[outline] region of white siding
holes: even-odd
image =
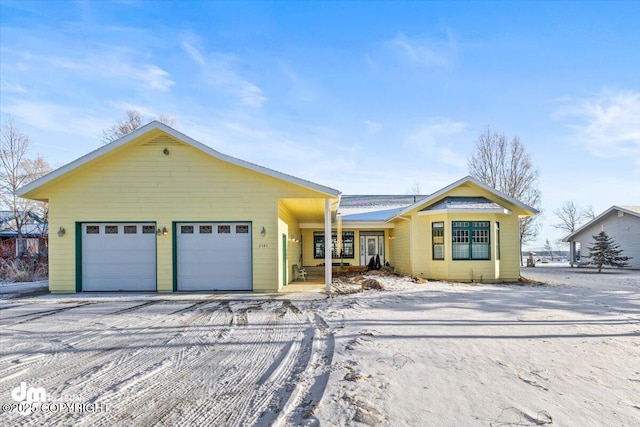
[[[632,257],[629,261],[629,267],[634,268],[640,268],[640,218],[628,213],[619,216],[619,211],[615,210],[575,236],[572,241],[580,243],[580,254],[582,261],[589,254],[588,247],[593,245],[594,241],[593,236],[598,234],[604,229],[608,236],[620,245],[620,249],[624,251],[621,255]]]

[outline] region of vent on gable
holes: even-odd
[[[624,216],[624,212],[622,211],[618,211],[618,217],[622,217]]]
[[[146,143],[145,145],[158,146],[176,146],[181,144],[180,142],[168,136],[163,135],[156,138]]]

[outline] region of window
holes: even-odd
[[[105,226],[105,234],[118,234],[118,226],[116,225],[109,225]]]
[[[342,243],[343,258],[350,258],[350,259],[354,258],[354,232],[343,232],[342,235],[343,245]],[[338,256],[339,258],[339,253]]]
[[[212,234],[212,226],[210,225],[200,225],[199,228],[199,234]]]
[[[154,234],[156,233],[155,226],[153,225],[144,225],[142,226],[143,230],[143,234]]]
[[[89,234],[99,234],[100,230],[100,227],[96,225],[90,225],[86,226],[86,233]]]
[[[444,222],[432,222],[432,260],[444,260]]]
[[[452,258],[455,260],[490,260],[490,225],[489,221],[452,221]]]
[[[249,230],[249,226],[247,225],[236,225],[236,234],[248,234]]]
[[[137,226],[135,225],[125,225],[124,228],[124,234],[137,234]]]
[[[354,244],[355,238],[353,231],[345,231],[342,233],[343,251],[342,257],[353,259],[355,256]],[[324,240],[324,232],[314,232],[314,259],[322,259],[325,257]],[[332,258],[336,259],[341,257],[337,250],[338,246],[337,237],[337,232],[332,232]]]
[[[193,234],[194,232],[194,226],[186,225],[182,225],[181,228],[181,234]]]
[[[230,234],[231,227],[229,226],[231,225],[218,225],[217,230],[218,228],[218,234]]]

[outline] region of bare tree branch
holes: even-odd
[[[167,114],[161,114],[156,118],[151,117],[151,118],[144,117],[140,112],[134,109],[126,110],[125,117],[118,120],[116,124],[102,131],[102,139],[104,144],[106,144],[121,138],[150,122],[156,120],[167,125],[167,126],[174,127],[176,122],[175,118]]]
[[[493,133],[489,129],[478,136],[475,149],[468,159],[468,167],[470,175],[484,183],[540,211],[541,193],[538,188],[538,172],[534,167],[530,155],[516,136],[509,142],[504,134]],[[540,228],[537,217],[528,217],[520,219],[520,246],[535,239],[539,232]]]

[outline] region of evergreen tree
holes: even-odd
[[[626,256],[621,256],[623,250],[619,249],[619,245],[608,236],[604,230],[597,235],[593,236],[595,242],[593,246],[588,247],[589,253],[586,257],[592,259],[592,263],[598,267],[598,273],[600,273],[604,265],[619,267],[623,267],[628,266],[627,261],[631,258]]]

